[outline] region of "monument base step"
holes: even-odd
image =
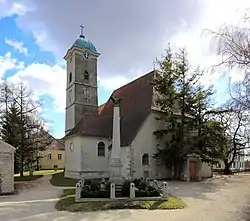
[[[122,185],[121,184],[117,184],[115,187],[115,193],[116,197],[122,197]]]

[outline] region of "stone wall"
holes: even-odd
[[[13,169],[14,163],[14,152],[9,152],[11,153],[5,152],[0,152],[0,180],[1,178],[0,185],[0,194],[3,194],[10,193],[14,192],[14,173]]]

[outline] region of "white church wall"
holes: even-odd
[[[203,162],[201,164],[201,177],[204,178],[209,178],[213,176],[213,171],[212,166],[207,163]]]
[[[109,169],[110,151],[108,148],[112,141],[106,138],[85,136],[75,136],[71,138],[68,138],[65,142],[65,175],[66,177],[79,179],[81,177],[86,179],[89,178],[94,178],[109,177]],[[130,174],[130,151],[129,147],[121,147],[121,158],[123,166],[122,169],[122,176],[127,178]],[[98,156],[98,142],[104,142],[105,146],[105,156]],[[73,151],[69,148],[73,143]]]
[[[81,168],[81,140],[79,136],[76,136],[68,138],[65,141],[65,177],[72,178],[79,178],[79,176]]]
[[[171,175],[171,171],[167,169],[164,165],[160,165],[153,157],[153,156],[157,151],[157,146],[160,142],[161,141],[157,140],[153,132],[163,126],[162,122],[160,121],[155,120],[155,117],[160,115],[156,111],[152,111],[140,129],[136,137],[132,143],[131,147],[133,148],[134,154],[133,152],[134,164],[134,177],[144,177],[148,175],[149,175],[150,178],[163,179],[169,178]],[[148,154],[149,156],[149,165],[142,165],[142,158],[143,154]],[[159,145],[163,145],[163,143]]]
[[[105,138],[95,137],[89,137],[83,136],[85,137],[81,137],[82,159],[82,169],[84,170],[93,171],[91,170],[102,171],[106,171],[108,168],[109,163],[108,162],[108,146],[110,145],[110,141],[109,140]],[[105,145],[105,156],[98,156],[98,144],[99,142],[103,142]]]
[[[111,152],[108,148],[112,141],[106,138],[96,137],[87,137],[83,136],[85,137],[81,137],[82,153],[82,171],[83,171],[82,175],[86,178],[92,178],[109,177],[109,168],[110,156]],[[122,174],[123,178],[128,176],[129,152],[129,148],[127,147],[121,147],[121,160],[123,165],[122,170]],[[101,156],[98,156],[98,143],[100,142],[104,142],[105,146],[105,157]]]

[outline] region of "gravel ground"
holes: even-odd
[[[250,221],[250,174],[243,174],[229,177],[222,176],[218,176],[212,179],[197,183],[176,182],[172,181],[168,182],[172,194],[183,199],[188,206],[187,209],[167,211],[127,210],[108,211],[84,213],[77,213],[59,212],[54,209],[54,205],[62,189],[57,187],[54,187],[49,184],[50,175],[44,177],[32,183],[29,188],[25,189],[18,195],[0,197],[0,221],[21,221],[19,220],[29,221],[33,220],[40,221],[64,221],[68,220],[79,221],[112,221],[130,221],[134,220],[139,221],[155,220],[159,221],[163,220],[180,221],[237,221]]]

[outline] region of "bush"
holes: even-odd
[[[144,181],[142,180],[139,184],[138,189],[141,190],[146,190],[148,184]]]
[[[109,198],[110,196],[110,191],[104,190],[99,190],[97,193],[98,198]]]
[[[109,198],[110,196],[110,187],[111,183],[110,182],[106,182],[105,185],[105,190],[101,190],[100,187],[101,189],[100,181],[96,179],[92,180],[86,180],[84,187],[82,188],[81,197],[84,198]]]
[[[101,187],[100,183],[96,180],[92,180],[87,182],[86,181],[85,185],[82,189],[81,196],[83,198],[109,198],[110,196],[110,190],[111,182],[109,182],[109,181],[104,184],[105,186],[104,190],[100,189]],[[137,183],[137,188],[139,189],[135,191],[135,196],[138,197],[155,197],[160,196],[160,191],[158,190],[152,186],[150,186],[144,181],[140,178],[141,179],[135,179],[133,182]],[[125,180],[122,186],[122,196],[125,197],[129,197],[130,195],[130,185],[132,181],[130,180]],[[86,184],[88,184],[90,185],[86,185]]]
[[[109,181],[105,183],[105,189],[106,191],[110,191],[111,182]]]
[[[85,185],[83,188],[84,190],[89,191],[91,190],[91,187],[89,185]]]
[[[136,191],[135,192],[135,197],[148,197],[148,193],[146,191],[142,190],[138,190]]]
[[[97,181],[91,181],[90,186],[90,187],[92,191],[96,191],[100,190],[100,183]]]
[[[147,188],[147,191],[151,192],[156,190],[156,188],[152,186],[147,186],[146,190]]]
[[[88,179],[84,180],[84,185],[89,185],[94,182],[95,184],[96,182],[99,183],[101,182],[101,179],[94,178],[96,179]]]
[[[84,186],[90,186],[91,182],[91,180],[84,180]]]
[[[158,190],[151,191],[143,190],[138,190],[136,191],[135,192],[135,197],[156,197],[160,196],[160,194]]]
[[[87,190],[83,188],[81,194],[81,198],[109,198],[110,196],[110,191],[103,190],[93,191],[92,190],[88,191]]]
[[[127,180],[123,183],[122,188],[122,196],[125,197],[129,197],[130,195],[130,185],[131,181]]]
[[[95,198],[95,196],[92,191],[88,191],[84,189],[82,189],[81,196],[81,198]]]
[[[156,197],[160,196],[160,192],[159,191],[155,189],[156,190],[150,191],[148,191],[149,197]]]
[[[136,188],[137,186],[137,189],[141,181],[143,181],[143,178],[135,178],[133,181],[133,182],[135,185]]]

